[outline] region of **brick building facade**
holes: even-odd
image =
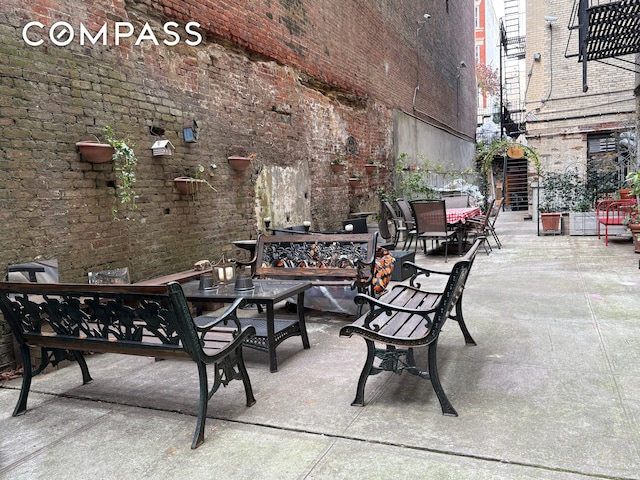
[[[435,124],[441,135],[473,144],[475,124],[475,82],[460,83],[456,76],[460,60],[473,65],[473,4],[462,0],[409,2],[372,0],[364,2],[330,0],[306,1],[194,1],[68,0],[31,2],[4,0],[0,6],[0,193],[2,226],[0,265],[58,258],[61,282],[85,282],[89,271],[128,265],[134,281],[189,268],[198,259],[242,255],[231,247],[230,241],[256,237],[267,215],[281,226],[311,220],[314,229],[335,229],[351,210],[377,208],[376,187],[390,187],[394,155],[394,112],[403,112]],[[121,207],[115,222],[113,216],[115,181],[111,163],[93,165],[81,160],[74,143],[101,134],[105,125],[132,141],[139,160],[135,190],[140,197],[135,212]],[[178,194],[172,178],[192,174],[199,165],[205,166],[205,176],[217,191],[202,190],[197,198]],[[329,161],[344,150],[350,138],[349,170],[366,175],[366,188],[351,190],[345,175],[332,174]],[[149,134],[154,126],[176,147],[173,156],[152,156],[151,146],[158,137]],[[227,164],[228,155],[256,153],[248,171],[235,173]],[[183,122],[195,119],[199,127],[197,143],[183,142]],[[367,176],[364,165],[371,158],[387,167]],[[415,33],[425,11],[432,15],[427,28]],[[7,327],[0,322],[0,333],[7,342]],[[106,23],[106,36],[95,36]],[[127,37],[129,23],[134,31]]]
[[[609,62],[588,61],[588,92],[582,92],[582,65],[575,56],[579,47],[577,30],[570,30],[573,1],[564,0],[550,0],[543,2],[528,0],[526,4],[527,30],[527,49],[526,53],[527,73],[526,107],[527,137],[528,143],[539,151],[543,170],[556,172],[575,167],[584,172],[589,157],[599,153],[594,151],[600,143],[607,148],[613,147],[615,136],[622,132],[635,131],[634,74],[627,68],[617,68]]]

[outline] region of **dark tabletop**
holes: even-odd
[[[277,302],[299,293],[303,292],[311,287],[313,283],[306,281],[253,280],[254,287],[252,290],[240,291],[235,291],[235,284],[230,284],[220,285],[209,290],[199,290],[199,281],[192,281],[181,284],[186,298],[190,301],[224,301],[228,302],[240,297],[246,298],[249,303],[263,301],[272,301]]]

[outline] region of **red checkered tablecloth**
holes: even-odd
[[[465,223],[467,219],[480,215],[481,215],[481,209],[478,207],[466,207],[464,208],[452,208],[446,209],[446,219],[447,223],[455,224],[456,223]]]

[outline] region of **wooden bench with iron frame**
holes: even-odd
[[[375,269],[376,233],[358,234],[314,234],[259,236],[254,257],[250,263],[237,262],[241,265],[251,265],[256,278],[298,280],[311,281],[314,286],[346,286],[359,292],[373,294],[372,287]]]
[[[429,378],[440,403],[444,415],[457,416],[457,413],[448,399],[440,382],[437,367],[437,343],[442,327],[449,318],[458,323],[467,345],[476,345],[467,328],[462,313],[462,297],[468,275],[478,250],[487,237],[479,237],[463,258],[456,262],[450,272],[444,272],[427,269],[409,262],[404,265],[412,265],[416,270],[410,281],[410,285],[397,285],[379,299],[364,295],[356,295],[356,302],[369,304],[370,311],[363,315],[354,322],[341,328],[340,335],[348,337],[359,335],[365,340],[367,347],[367,356],[359,379],[355,398],[351,405],[364,407],[364,391],[368,377],[386,371],[391,371],[399,374],[404,371],[422,378]],[[443,274],[449,276],[443,292],[431,292],[422,290],[416,280],[421,275],[431,276],[431,274]],[[421,371],[416,365],[413,348],[428,346],[428,371]],[[379,359],[378,365],[374,365],[375,358]]]
[[[22,386],[13,416],[25,413],[32,377],[43,371],[49,363],[56,365],[63,360],[76,360],[80,366],[84,385],[92,380],[82,352],[116,353],[164,358],[190,358],[197,364],[200,391],[197,423],[191,448],[197,448],[204,440],[204,431],[208,402],[221,385],[225,386],[232,380],[243,380],[247,407],[255,403],[250,380],[243,360],[242,345],[245,339],[255,334],[254,326],[241,326],[235,311],[243,304],[244,299],[238,299],[219,317],[200,317],[193,319],[180,285],[175,282],[159,286],[16,283],[0,282],[0,307],[19,345],[24,367]],[[39,366],[33,370],[29,348],[33,346],[41,348],[42,358]],[[214,381],[209,389],[207,365],[214,365]]]

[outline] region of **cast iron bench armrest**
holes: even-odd
[[[239,319],[237,316],[237,309],[243,306],[246,302],[245,298],[240,297],[235,300],[220,316],[216,317],[206,315],[202,315],[194,318],[196,329],[200,332],[206,333],[206,332],[222,323],[226,326],[229,321],[233,321],[239,333],[243,328]]]
[[[413,268],[414,272],[411,276],[409,282],[410,285],[417,288],[421,288],[421,284],[416,281],[421,275],[429,277],[433,274],[450,276],[451,270],[446,271],[442,270],[438,270],[422,266],[419,265],[413,262],[405,262],[403,268]],[[479,236],[466,254],[463,259],[470,262],[470,269],[473,264],[478,251],[480,247],[486,240],[486,236]]]
[[[253,269],[256,264],[257,258],[257,254],[254,254],[253,258],[247,261],[240,260],[236,259],[235,262],[236,262],[236,266],[245,267],[251,267],[253,272]]]
[[[413,275],[416,276],[422,274],[428,277],[432,274],[450,275],[450,271],[437,270],[419,265],[414,262],[407,261],[403,264],[408,268],[412,268],[417,272]]]

